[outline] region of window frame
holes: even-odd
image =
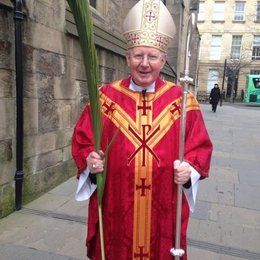
[[[242,39],[242,35],[232,35],[231,51],[230,55],[231,59],[240,59],[241,53]],[[240,42],[238,43],[235,41],[238,39],[240,39]]]
[[[221,54],[221,49],[222,35],[212,35],[211,44],[210,52],[210,56],[209,59],[212,60],[220,60]]]
[[[205,3],[206,2],[203,1],[199,2],[198,19],[198,22],[206,20],[205,19]]]
[[[242,22],[245,21],[245,2],[243,1],[237,1],[235,2],[234,13],[234,21],[238,22]],[[243,9],[244,10],[238,10],[242,5]],[[243,19],[238,18],[240,17]]]
[[[254,38],[252,46],[252,60],[260,60],[260,35],[254,35]]]
[[[256,10],[256,15],[255,20],[256,22],[260,22],[260,1],[257,1]]]
[[[223,18],[225,18],[224,16],[225,10],[225,2],[223,1],[215,1],[214,4],[213,12],[212,17],[212,21],[217,22],[226,20]]]
[[[251,69],[250,72],[250,74],[255,75],[260,75],[260,70],[255,69]]]

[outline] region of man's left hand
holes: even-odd
[[[183,185],[189,181],[191,173],[191,168],[190,164],[184,161],[182,163],[178,160],[175,160],[174,163],[174,182],[179,185]]]

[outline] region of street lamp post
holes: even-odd
[[[220,106],[222,106],[222,102],[224,97],[224,83],[226,74],[227,60],[228,59],[225,59],[224,66],[223,74],[222,81],[222,86],[221,95],[220,102]]]

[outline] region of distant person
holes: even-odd
[[[244,90],[242,88],[241,93],[241,100],[243,103],[244,99]]]
[[[233,92],[233,96],[232,100],[233,104],[235,102],[236,94],[236,90],[234,88]]]
[[[221,95],[219,87],[217,83],[216,83],[212,89],[210,95],[210,103],[212,106],[212,111],[215,112],[216,112],[217,106],[219,101],[221,97]]]

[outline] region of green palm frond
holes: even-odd
[[[90,105],[91,111],[93,132],[94,136],[94,143],[95,151],[99,152],[100,148],[102,129],[101,114],[98,89],[99,83],[99,79],[98,62],[93,36],[93,26],[91,17],[90,13],[89,2],[86,0],[67,0],[75,20],[81,46],[86,75],[88,88]],[[104,237],[103,227],[102,212],[102,200],[105,182],[105,178],[106,170],[100,174],[96,174],[97,182],[98,209],[99,221],[99,228],[101,247],[101,252],[102,260],[105,260]]]
[[[94,45],[93,28],[89,4],[87,0],[67,0],[75,20],[80,42],[86,74],[90,105],[91,109],[92,123],[94,138],[94,143],[95,151],[99,151],[100,149],[101,136],[102,132],[101,113],[100,106],[98,89],[99,83],[99,68],[96,50]],[[98,203],[101,204],[103,195],[104,185],[104,174],[97,174],[97,183]]]

